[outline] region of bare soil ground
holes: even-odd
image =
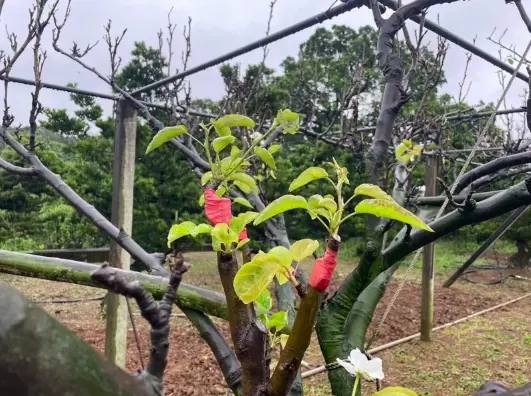
[[[531,298],[434,334],[433,343],[410,342],[381,353],[386,374],[385,385],[398,385],[411,387],[426,396],[469,395],[481,383],[491,379],[501,380],[513,385],[527,381],[531,376],[531,318],[528,314]],[[165,395],[225,395],[227,390],[221,373],[212,354],[195,329],[176,307],[172,321],[171,349],[165,383]],[[450,289],[440,287],[442,276],[436,281],[435,325],[447,323],[524,294],[531,284],[528,280],[509,277],[499,284],[490,286],[459,282]],[[66,304],[42,303],[44,308],[66,326],[99,351],[104,351],[105,321],[101,315],[99,301]],[[420,321],[420,290],[418,272],[414,272],[411,280],[405,285],[373,346],[380,345],[418,332]],[[103,290],[80,286],[5,275],[0,275],[0,280],[6,281],[34,301],[94,298],[106,294]],[[198,262],[186,276],[186,282],[220,290],[213,259],[203,252],[190,256],[191,262]],[[305,379],[306,395],[331,395],[324,373]],[[133,373],[142,366],[131,326],[130,326],[127,365],[127,371]],[[147,362],[149,351],[149,329],[135,310],[143,361]],[[388,304],[402,276],[398,273],[376,310],[373,328]],[[323,364],[318,345],[315,339],[305,358],[311,368]],[[339,263],[335,285],[354,267],[349,263]],[[229,339],[227,323],[216,320],[223,333]],[[491,275],[480,272],[474,280],[483,282]],[[531,278],[531,272],[519,270],[518,275]]]

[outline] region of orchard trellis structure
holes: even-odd
[[[118,96],[12,77],[8,73],[0,74],[0,80],[23,84],[117,101],[118,105],[115,133],[115,159],[113,175],[112,225],[73,192],[69,190],[46,169],[34,154],[9,138],[6,127],[0,136],[33,166],[29,169],[17,167],[2,161],[0,167],[17,174],[32,176],[39,174],[113,240],[111,249],[112,265],[127,272],[118,272],[142,281],[148,290],[158,297],[163,297],[159,286],[166,284],[168,279],[128,272],[130,256],[146,265],[155,274],[168,277],[168,272],[161,266],[160,257],[148,254],[129,236],[132,220],[135,140],[137,110],[157,129],[161,129],[147,111],[148,107],[177,111],[185,114],[214,119],[218,115],[208,114],[183,107],[171,107],[161,104],[138,101],[135,96],[174,82],[211,67],[222,63],[346,12],[370,4],[367,0],[351,0],[304,21],[217,58],[129,93],[122,90],[110,81]],[[230,388],[237,389],[240,380],[237,360],[205,314],[227,319],[226,301],[223,295],[182,284],[178,291],[177,303],[203,335],[215,354]],[[94,266],[66,260],[29,256],[8,252],[0,252],[0,271],[32,275],[31,264],[56,264],[72,269],[72,273],[62,274],[52,269],[41,269],[40,277],[98,286],[94,281],[86,278],[86,273],[95,270]],[[110,303],[106,350],[109,357],[116,363],[123,366],[122,357],[125,352],[123,329],[127,320],[124,307],[120,308],[120,298],[116,297]],[[524,81],[529,82],[529,78],[520,72],[516,73],[514,68],[428,20],[424,20],[423,25],[428,29],[467,50],[477,56]],[[427,243],[434,241],[438,237],[413,233],[409,245],[388,248],[395,257],[403,257]],[[531,162],[531,151],[506,157],[501,161],[505,167],[518,164]],[[446,120],[466,120],[491,117],[491,112],[449,115]],[[515,206],[530,204],[523,197],[524,191],[519,187],[520,196],[507,196],[507,205]],[[477,209],[486,218],[492,218],[506,209],[500,207],[495,210],[486,205]],[[379,6],[383,9],[385,5],[395,11],[399,6],[391,0],[381,0]],[[528,108],[497,111],[496,115],[527,112]],[[188,148],[174,138],[171,143],[185,153]],[[440,219],[439,224],[443,234],[448,233],[445,229],[448,219]],[[309,129],[301,128],[301,132],[313,136],[321,137]],[[472,219],[462,219],[457,222],[463,225],[474,223]],[[502,146],[477,150],[493,151],[505,149]],[[427,0],[424,7],[442,3]],[[368,126],[357,130],[377,130],[376,126]],[[472,178],[486,174],[480,170],[473,173]],[[422,19],[414,14],[410,19],[418,23]],[[337,144],[333,139],[321,138],[325,142]],[[531,23],[527,26],[531,33]],[[454,153],[460,150],[447,150]]]

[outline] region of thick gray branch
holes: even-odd
[[[100,267],[96,265],[77,261],[0,250],[0,273],[5,273],[22,276],[79,284],[94,287],[103,287],[90,279],[90,274]],[[227,308],[225,296],[221,293],[182,283],[179,287],[177,297],[177,303],[181,306],[197,309],[216,317],[227,319]],[[138,281],[157,299],[161,299],[166,291],[169,283],[169,278],[144,274],[139,272],[116,269],[117,272],[125,277],[130,281]]]
[[[0,159],[0,167],[9,173],[22,176],[36,176],[37,174],[35,170],[31,168],[25,168],[14,165],[5,160],[1,158]]]
[[[466,187],[483,176],[491,174],[507,168],[531,163],[531,151],[516,154],[498,158],[483,165],[479,166],[464,174],[458,183],[454,191],[455,194],[458,194]]]
[[[521,17],[525,24],[529,32],[531,33],[531,20],[528,15],[523,5],[521,0],[514,0],[514,2],[521,16]]]
[[[391,244],[383,253],[386,269],[390,266],[416,250],[464,226],[469,225],[477,224],[512,211],[521,206],[531,204],[531,195],[528,189],[529,179],[513,186],[481,202],[477,203],[476,208],[470,212],[463,212],[456,210],[429,224],[435,232],[429,232],[417,229],[411,233],[410,238],[406,241],[400,238],[395,238]]]
[[[442,206],[442,205],[446,198],[445,194],[444,196],[423,197],[419,197],[413,200],[413,204],[414,203],[419,206]],[[501,189],[496,191],[492,191],[472,194],[472,198],[477,202],[482,201],[491,197],[503,191]],[[453,196],[453,201],[456,203],[462,203],[467,199],[467,195],[463,194]]]
[[[202,312],[188,307],[180,306],[182,311],[198,330],[201,337],[205,341],[212,351],[228,385],[235,395],[241,395],[242,374],[241,365],[234,352],[230,347],[223,336],[208,316]]]

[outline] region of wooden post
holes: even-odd
[[[117,106],[114,146],[113,189],[111,222],[116,226],[129,234],[132,232],[133,214],[133,196],[135,161],[136,127],[136,111],[131,102],[121,99]],[[107,297],[107,318],[105,356],[122,369],[125,369],[127,340],[128,315],[126,302],[124,297],[110,293]],[[128,270],[130,266],[131,256],[116,243],[112,241],[110,252],[110,266]]]
[[[423,252],[422,284],[421,307],[421,341],[431,341],[431,335],[433,326],[434,308],[434,268],[435,244],[433,243],[425,246]],[[425,182],[425,196],[433,196],[437,195],[437,170],[438,156],[430,155],[426,157]]]

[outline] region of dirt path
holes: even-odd
[[[507,308],[438,334],[435,341],[429,345],[413,342],[383,353],[387,383],[409,386],[417,390],[428,392],[422,395],[462,395],[492,374],[495,378],[516,384],[530,375],[531,355],[531,319],[525,312],[531,301],[525,301],[518,304],[517,308]],[[175,316],[172,321],[171,347],[167,372],[165,379],[166,395],[226,395],[226,389],[223,378],[211,353],[194,328],[185,318]],[[501,285],[487,286],[460,283],[451,289],[436,288],[435,317],[436,325],[449,322],[523,294],[529,286],[528,282],[509,279]],[[99,302],[86,302],[70,304],[43,304],[46,310],[102,353],[104,346],[105,321],[101,316]],[[385,343],[417,332],[419,327],[420,289],[418,284],[410,283],[405,286],[374,345]],[[5,280],[35,301],[88,298],[103,296],[102,290],[41,280],[0,275],[0,280]],[[308,395],[329,395],[326,376],[321,373],[304,382]],[[127,370],[132,373],[141,367],[133,333],[130,327]],[[149,352],[149,330],[142,319],[137,316],[142,354],[145,362]],[[321,365],[322,360],[316,339],[304,359],[314,367]],[[396,282],[392,282],[376,311],[375,318],[379,319],[397,286]],[[229,340],[228,329],[225,322],[217,320],[218,325]],[[455,389],[462,389],[464,393],[456,393]],[[484,336],[476,336],[474,329]]]

